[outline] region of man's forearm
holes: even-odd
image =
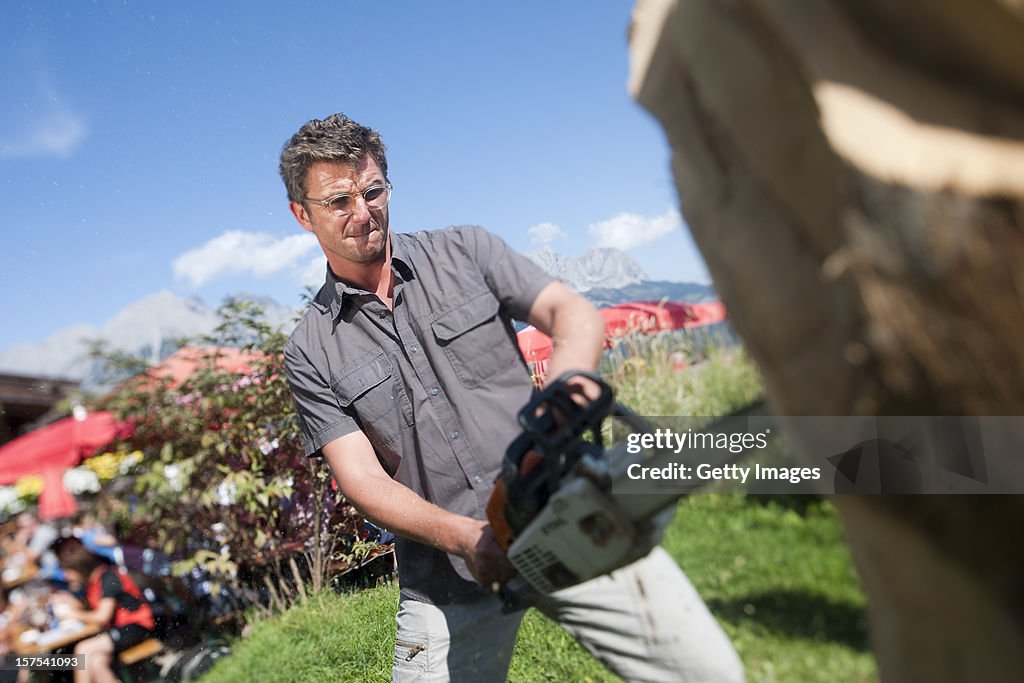
[[[368,520],[391,531],[397,535],[438,549],[447,553],[463,556],[469,551],[468,545],[475,537],[474,531],[483,523],[447,511],[427,501],[405,486],[389,478],[374,477],[351,483],[343,488],[346,497]]]
[[[427,501],[406,486],[394,480],[384,471],[364,434],[355,431],[326,445],[323,452],[341,491],[364,517],[402,537],[436,548],[445,552],[462,556],[466,553],[475,528],[478,536],[481,522],[449,512]]]
[[[505,581],[514,573],[487,522],[449,512],[427,501],[410,489],[390,478],[380,465],[365,436],[360,431],[335,440],[324,447],[324,454],[344,495],[366,518],[402,537],[462,558],[475,579],[483,585]]]
[[[603,348],[604,336],[604,321],[589,302],[578,295],[574,295],[562,304],[551,311],[549,322],[550,326],[550,335],[553,341],[553,350],[546,377],[551,380],[570,370],[594,370],[598,365]]]

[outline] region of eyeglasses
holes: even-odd
[[[345,193],[318,200],[306,197],[303,201],[325,207],[338,217],[347,216],[355,210],[358,195]],[[384,185],[374,185],[364,190],[360,193],[368,209],[382,209],[388,204],[393,187],[390,181],[386,181]]]

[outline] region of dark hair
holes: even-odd
[[[108,560],[87,550],[79,539],[75,537],[68,537],[57,540],[53,547],[53,550],[62,568],[74,570],[86,578],[99,566],[111,564]]]
[[[279,171],[291,201],[303,202],[306,192],[306,181],[309,168],[315,163],[320,161],[356,164],[368,154],[372,156],[387,179],[386,148],[378,132],[353,121],[343,114],[337,113],[322,120],[314,119],[307,122],[289,140],[283,148],[280,156]]]

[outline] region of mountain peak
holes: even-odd
[[[0,370],[21,374],[72,379],[95,387],[100,368],[97,362],[89,356],[89,341],[97,339],[105,341],[108,348],[143,357],[155,364],[177,349],[179,339],[210,334],[221,321],[215,310],[206,306],[200,299],[182,297],[164,289],[126,305],[99,328],[89,325],[77,325],[58,331],[43,342],[22,344],[0,351]],[[263,308],[266,321],[273,326],[282,328],[294,319],[295,311],[262,296],[258,303]]]
[[[583,255],[576,257],[567,257],[553,250],[549,245],[545,244],[534,251],[524,254],[549,274],[558,278],[568,286],[580,293],[596,287],[603,288],[616,288],[638,283],[646,279],[646,274],[640,265],[632,258],[619,249],[591,247]]]

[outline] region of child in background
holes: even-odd
[[[69,616],[88,624],[96,624],[108,628],[104,632],[79,642],[74,652],[85,656],[86,669],[74,671],[74,683],[115,683],[117,679],[111,666],[113,656],[151,637],[155,624],[152,609],[134,582],[107,559],[89,552],[80,540],[74,537],[63,538],[55,544],[54,550],[64,570],[65,578],[72,590],[79,590],[84,585],[89,609],[84,609],[76,598],[66,593],[53,596],[51,600],[56,604],[68,605]]]

